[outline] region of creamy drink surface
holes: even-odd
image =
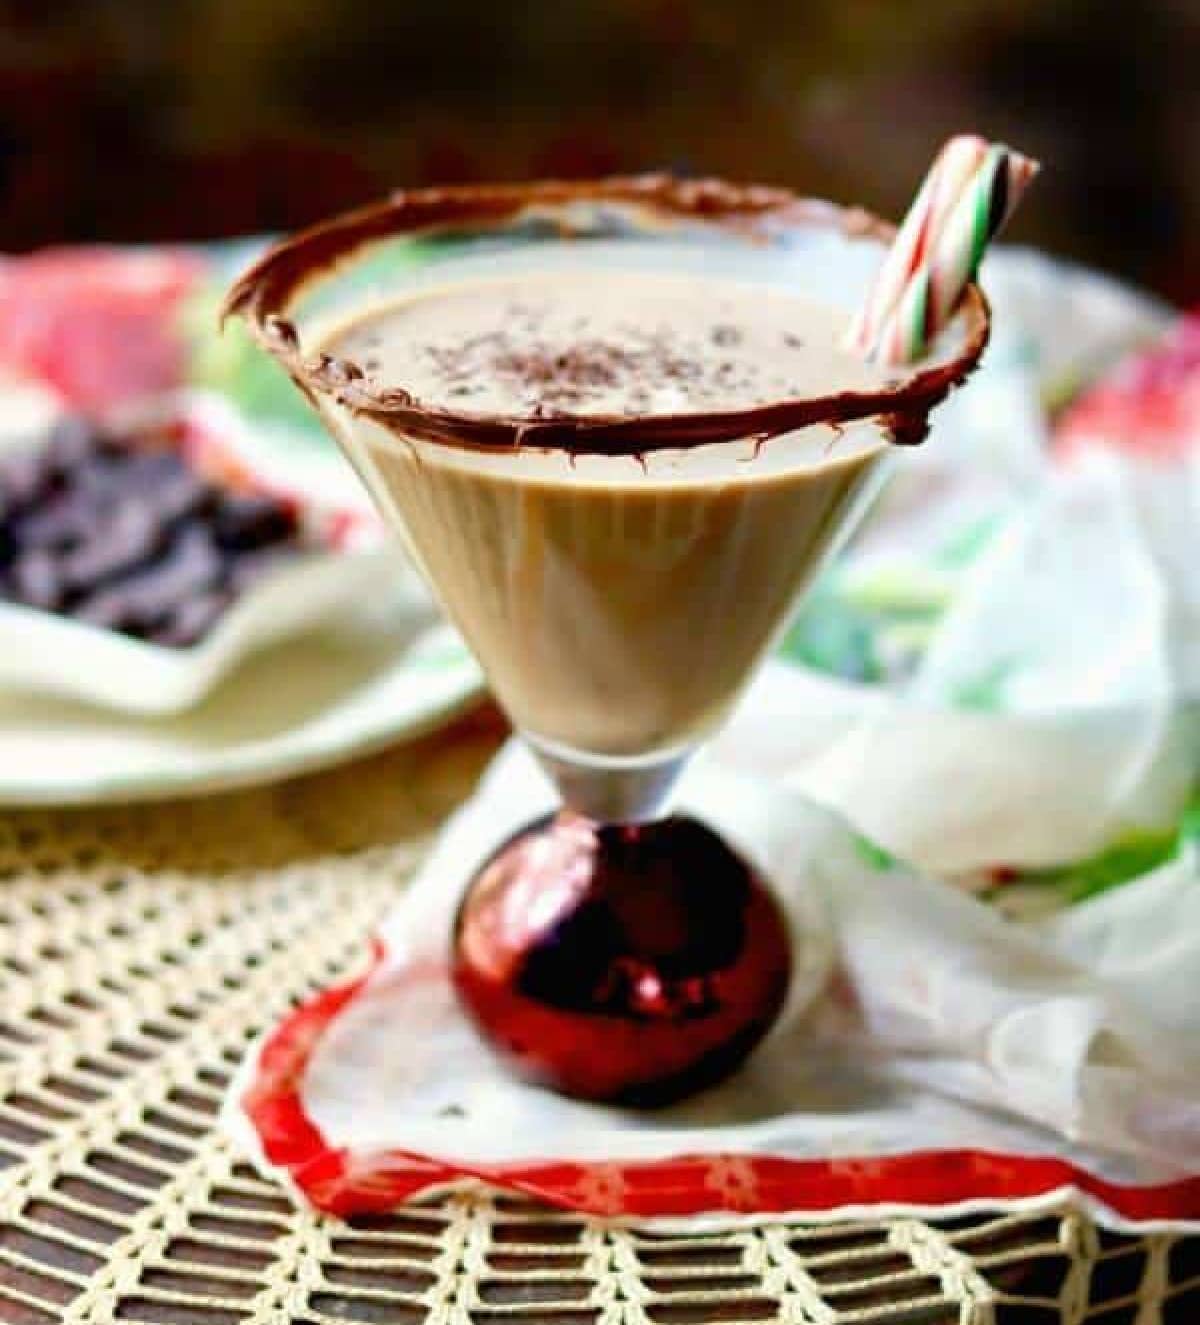
[[[482,662],[497,695],[519,727],[544,743],[594,755],[635,756],[681,748],[702,736],[720,719],[835,540],[886,445],[877,425],[813,426],[785,436],[615,456],[464,445],[409,437],[323,399],[321,406],[385,513],[407,542],[448,612]],[[659,416],[736,410],[791,399],[879,389],[885,374],[837,347],[846,315],[790,292],[721,277],[558,269],[426,288],[364,312],[323,337],[321,350],[352,362],[375,384],[404,389],[424,406],[467,415],[544,419]]]

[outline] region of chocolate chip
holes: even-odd
[[[142,453],[131,451],[124,462],[120,478],[128,490],[142,493],[152,497],[158,488],[189,472],[179,456],[171,451],[150,451]]]
[[[259,496],[234,495],[224,497],[216,510],[213,525],[216,541],[221,548],[228,550],[245,550],[257,548],[286,539],[295,532],[296,523],[294,515],[273,498]]]
[[[14,512],[28,508],[42,496],[50,485],[51,475],[41,455],[35,451],[20,451],[0,458],[0,489],[6,497],[9,510]]]
[[[89,595],[75,602],[70,610],[70,615],[79,620],[102,628],[140,635],[145,631],[146,623],[139,618],[129,597],[118,589],[108,589]]]
[[[45,447],[45,461],[48,471],[59,477],[66,477],[91,456],[100,441],[100,432],[92,422],[78,415],[69,415],[58,420],[52,428]]]
[[[267,576],[286,565],[292,565],[304,550],[297,542],[287,541],[262,549],[239,554],[231,562],[228,571],[228,583],[231,590],[238,595],[244,593]]]
[[[54,610],[62,604],[64,595],[63,579],[57,562],[49,552],[42,550],[33,550],[18,556],[11,566],[9,574],[11,586],[17,599],[22,603],[45,610]]]
[[[219,548],[210,529],[199,525],[186,528],[173,542],[164,560],[151,572],[147,573],[145,584],[153,584],[158,592],[173,592],[181,595],[214,587],[224,575],[224,562]]]
[[[107,519],[98,525],[87,539],[62,559],[61,565],[64,587],[71,592],[87,591],[139,566],[151,558],[162,545],[163,529],[151,508],[132,497],[122,502]]]
[[[57,495],[14,522],[12,526],[12,535],[15,543],[24,548],[63,552],[72,549],[94,529],[100,517],[95,504],[85,492],[69,491]]]
[[[198,515],[215,508],[219,501],[219,494],[211,485],[194,473],[185,469],[181,469],[158,486],[149,499],[158,517],[164,524],[169,525]]]
[[[165,621],[151,632],[151,638],[157,643],[172,647],[189,647],[197,643],[208,634],[231,602],[231,594],[221,591],[212,591],[190,598],[179,606]]]
[[[163,559],[141,569],[137,574],[104,589],[76,607],[75,614],[86,620],[138,633],[150,631],[163,624],[192,595],[202,595],[218,587],[223,571],[221,558],[207,530],[192,527],[178,537]]]

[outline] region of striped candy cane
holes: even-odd
[[[860,311],[846,336],[846,345],[864,354],[870,351],[874,335],[894,309],[913,273],[926,258],[931,237],[940,230],[970,179],[977,171],[987,152],[987,141],[976,135],[957,135],[944,145],[927,174],[899,229]]]
[[[854,347],[867,356],[896,364],[918,360],[950,317],[966,287],[974,277],[988,243],[1006,223],[1038,169],[1036,162],[999,144],[986,145],[977,139],[971,141],[981,149],[964,181],[959,173],[938,190],[944,200],[954,182],[957,194],[947,206],[944,202],[936,217],[927,209],[928,224],[921,227],[923,242],[918,250],[904,234],[908,217],[884,261],[877,283],[886,283],[885,297],[872,288],[859,323],[855,323]],[[963,172],[968,158],[964,149],[954,163],[956,171]],[[940,174],[948,145],[930,173]],[[905,263],[894,256],[903,239]],[[905,279],[896,293],[897,276],[903,269]],[[881,307],[886,310],[877,320],[875,314]]]

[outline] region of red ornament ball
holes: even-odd
[[[731,1073],[765,1034],[784,1005],[791,969],[788,929],[777,904],[759,875],[714,832],[691,818],[677,816],[644,825],[600,825],[567,811],[510,839],[482,867],[459,909],[454,936],[453,977],[460,998],[482,1034],[524,1077],[571,1096],[643,1106],[662,1106],[702,1089]]]

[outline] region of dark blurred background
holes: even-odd
[[[653,168],[760,178],[899,214],[939,141],[961,127],[1001,137],[1042,157],[1047,168],[1017,227],[1017,237],[1106,268],[1186,303],[1200,298],[1200,0],[794,0],[788,4],[733,0],[0,0],[0,248],[21,249],[58,241],[204,238],[294,226],[397,185],[539,175],[581,176]]]

